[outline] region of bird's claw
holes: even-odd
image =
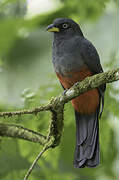
[[[77,82],[73,85],[77,86],[79,83],[80,82]]]
[[[62,94],[64,97],[68,89],[65,89]]]

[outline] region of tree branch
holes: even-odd
[[[0,113],[0,117],[8,117],[17,115],[30,114],[36,114],[42,111],[50,111],[52,115],[51,118],[47,135],[45,136],[41,135],[41,134],[17,125],[7,124],[0,123],[0,135],[10,137],[19,138],[34,142],[37,142],[43,145],[43,151],[38,155],[36,159],[27,173],[25,177],[27,178],[30,174],[34,167],[36,163],[41,156],[47,149],[51,147],[53,148],[59,145],[62,133],[63,125],[63,117],[64,107],[65,103],[66,103],[83,93],[94,88],[96,88],[103,84],[108,83],[110,83],[119,80],[119,67],[118,69],[98,74],[90,77],[84,78],[86,79],[81,82],[77,83],[69,89],[63,94],[57,97],[51,99],[49,103],[47,105],[38,107],[31,110],[26,110],[11,112],[2,112]]]
[[[30,110],[29,109],[27,110],[20,110],[22,111],[18,110],[20,111],[8,112],[0,112],[0,117],[5,117],[3,118],[8,117],[17,116],[15,115],[19,116],[27,114],[33,114],[37,115],[37,113],[42,111],[46,111],[50,110],[50,104],[47,104],[49,105],[37,107]]]
[[[0,136],[7,137],[18,138],[26,140],[37,143],[41,143],[39,144],[44,145],[46,140],[46,136],[43,135],[39,133],[29,129],[23,127],[19,125],[12,124],[0,123]]]
[[[110,83],[116,81],[118,81],[119,79],[119,67],[118,69],[97,74],[86,78],[81,82],[79,82],[75,84],[68,90],[66,92],[64,96],[61,96],[59,97],[60,101],[66,103],[71,100],[83,93],[87,91],[98,87],[103,84]]]
[[[41,157],[50,147],[51,146],[44,146],[43,150],[41,151],[33,162],[31,166],[27,172],[24,178],[24,180],[27,180],[31,173],[36,164]]]
[[[34,108],[34,109],[29,110],[25,110],[10,112],[0,112],[0,117],[9,117],[17,115],[30,114],[36,114],[42,111],[51,111],[51,110],[53,106],[54,100],[56,104],[57,102],[58,101],[65,103],[66,103],[74,98],[87,91],[100,86],[101,85],[106,83],[110,83],[119,80],[119,67],[118,69],[101,73],[98,74],[90,77],[84,78],[86,79],[81,82],[77,83],[68,90],[66,91],[64,95],[60,95],[59,97],[55,98],[52,98],[50,102],[47,105]],[[58,98],[58,100],[56,99]]]
[[[54,134],[53,146],[55,146],[59,144],[60,138],[62,133],[63,123],[63,112],[64,104],[83,93],[94,88],[98,87],[103,84],[108,83],[110,83],[119,80],[119,67],[118,69],[102,73],[90,77],[84,78],[86,79],[81,82],[77,83],[68,90],[63,94],[57,97],[51,99],[51,100],[47,105],[34,108],[34,109],[29,110],[25,110],[10,112],[0,112],[0,117],[9,117],[18,115],[29,114],[36,114],[42,111],[49,111],[52,113],[52,117],[50,123],[49,131],[48,135],[44,136],[39,133],[33,131],[17,125],[7,124],[0,123],[0,135],[3,136],[18,138],[23,139],[30,141],[39,143],[43,145],[44,145],[46,139],[50,139],[51,138],[51,134]]]

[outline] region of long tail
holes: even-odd
[[[79,113],[75,111],[76,123],[76,145],[74,161],[74,167],[78,168],[82,168],[86,166],[90,167],[94,167],[98,165],[99,163],[99,130],[98,113],[98,109],[97,112],[94,113],[90,115],[79,114]]]

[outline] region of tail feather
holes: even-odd
[[[79,114],[79,113],[75,111],[76,121],[76,145],[74,161],[74,166],[78,168],[81,168],[86,166],[91,167],[97,166],[99,163],[99,132],[98,115],[98,109],[97,112],[94,113],[90,115]]]

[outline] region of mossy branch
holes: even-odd
[[[33,142],[36,142],[42,144],[40,145],[44,145],[46,140],[46,136],[43,135],[39,133],[29,129],[23,127],[19,125],[13,124],[0,123],[0,136],[4,136],[2,137],[6,136],[7,137],[18,138],[26,140]]]
[[[45,136],[41,135],[41,134],[31,130],[25,128],[21,126],[15,125],[10,124],[0,123],[0,135],[3,136],[18,138],[23,139],[30,141],[39,143],[43,145],[45,144],[46,139],[50,139],[51,135],[54,134],[54,141],[53,146],[57,145],[59,144],[59,140],[62,133],[63,123],[63,114],[64,104],[68,102],[74,98],[87,91],[97,87],[103,84],[108,83],[110,83],[119,80],[119,67],[118,69],[102,73],[90,77],[84,78],[86,79],[81,82],[77,83],[69,89],[63,94],[62,94],[59,96],[51,99],[49,103],[47,105],[34,108],[34,109],[29,110],[25,110],[10,112],[0,112],[0,117],[10,117],[18,115],[32,114],[36,115],[38,113],[42,111],[49,111],[52,113],[52,117],[50,121],[50,126],[48,132],[49,133]]]
[[[64,107],[65,103],[66,103],[75,98],[81,94],[87,91],[100,86],[101,85],[106,83],[110,83],[119,80],[119,67],[118,69],[98,74],[90,77],[84,78],[86,79],[81,82],[79,82],[75,84],[63,94],[57,97],[51,99],[49,103],[47,105],[38,107],[30,110],[26,110],[11,112],[0,112],[0,117],[9,117],[19,115],[28,114],[32,114],[36,115],[38,113],[42,111],[50,111],[52,115],[51,118],[48,131],[45,137],[44,135],[43,135],[39,133],[25,128],[21,126],[10,124],[0,123],[0,136],[12,137],[17,138],[28,140],[28,141],[40,143],[42,146],[43,144],[43,150],[39,154],[35,160],[27,173],[24,180],[28,179],[28,178],[36,163],[41,156],[47,149],[55,147],[59,145],[62,133],[63,125],[63,117]]]

